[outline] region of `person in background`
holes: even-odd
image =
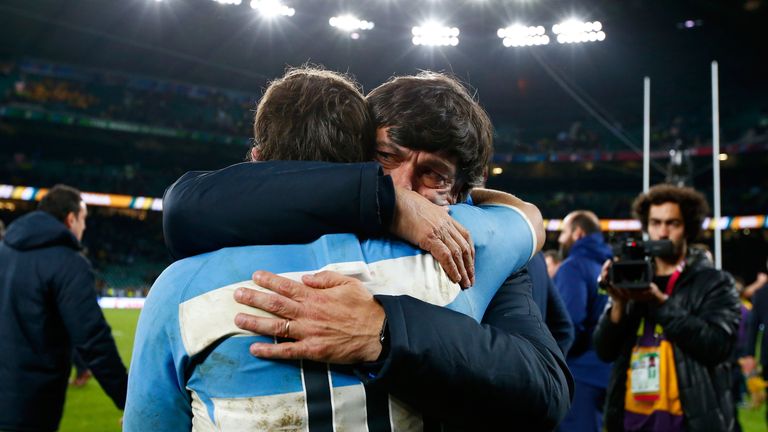
[[[768,379],[768,331],[764,331],[760,343],[760,365],[763,371],[758,371],[755,357],[757,348],[758,336],[761,326],[765,327],[768,322],[768,289],[764,289],[768,284],[768,277],[762,272],[758,272],[756,280],[744,289],[743,296],[751,295],[752,307],[747,317],[746,324],[746,335],[745,348],[742,358],[738,361],[741,365],[743,374],[748,378],[760,374],[764,380]]]
[[[574,377],[575,389],[572,407],[560,426],[562,432],[578,431],[591,432],[598,432],[602,430],[602,419],[606,388],[609,378],[610,364],[599,359],[592,345],[592,335],[596,325],[608,301],[608,296],[598,291],[597,280],[603,263],[612,256],[612,250],[604,241],[598,218],[592,211],[578,210],[570,213],[564,219],[561,233],[558,239],[563,260],[554,278],[554,282],[563,299],[575,329],[575,339],[566,359],[568,365]]]
[[[0,431],[52,431],[58,429],[63,409],[73,350],[78,353],[117,407],[123,409],[126,397],[127,373],[119,355],[109,327],[97,302],[93,273],[90,263],[81,253],[81,240],[86,227],[87,208],[78,190],[64,185],[56,185],[40,201],[38,210],[21,217],[11,224],[0,246],[0,350],[3,354],[0,373]]]
[[[663,184],[655,186],[636,198],[632,207],[633,215],[639,219],[650,240],[669,240],[672,244],[671,250],[664,255],[653,258],[653,276],[647,287],[638,289],[619,288],[612,284],[609,275],[613,262],[606,261],[600,277],[600,286],[607,290],[611,298],[610,305],[601,318],[594,335],[594,342],[598,355],[605,361],[613,361],[613,369],[607,393],[605,424],[607,431],[730,432],[736,430],[735,411],[731,394],[731,356],[736,343],[739,320],[739,301],[732,276],[713,267],[709,261],[689,246],[701,231],[703,219],[708,214],[708,206],[702,194],[690,188]]]
[[[546,264],[548,276],[553,280],[562,262],[562,257],[559,251],[554,249],[550,249],[543,252]]]

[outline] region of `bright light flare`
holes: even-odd
[[[285,5],[279,0],[251,0],[250,7],[258,11],[264,18],[274,18],[280,16],[293,16],[295,13],[295,9]],[[234,1],[232,0],[223,0],[226,1]],[[234,0],[239,2],[241,0]]]
[[[359,30],[370,30],[374,28],[374,23],[369,21],[359,19],[352,15],[346,14],[348,15],[335,16],[329,19],[329,24],[333,27],[346,32],[353,32]]]
[[[545,28],[542,26],[527,26],[520,24],[515,24],[508,27],[497,30],[497,36],[502,39],[503,45],[507,47],[516,47],[540,45],[548,45],[551,39],[545,33]]]
[[[503,168],[499,167],[494,167],[491,172],[492,172],[492,175],[499,175],[503,173]]]
[[[583,22],[579,20],[571,19],[552,26],[552,32],[557,35],[556,39],[560,44],[575,43],[595,42],[605,40],[606,36],[601,22],[597,21],[591,22]]]
[[[242,0],[212,0],[220,4],[229,5],[240,5],[242,2]],[[161,0],[155,0],[158,1],[163,1]]]
[[[428,22],[412,28],[412,42],[414,45],[435,46],[457,46],[459,42],[459,37],[460,32],[458,28],[454,27],[448,27],[435,22]]]
[[[719,156],[719,160],[722,161],[727,161],[728,159],[728,154],[724,153],[720,153]]]

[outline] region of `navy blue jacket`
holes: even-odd
[[[608,296],[598,292],[597,280],[604,262],[612,257],[612,250],[604,241],[602,233],[597,232],[579,239],[572,246],[568,256],[562,263],[555,276],[554,282],[562,297],[575,328],[575,340],[567,358],[568,365],[576,380],[602,389],[607,386],[610,373],[610,364],[599,359],[592,345],[592,335],[608,302]]]
[[[80,253],[80,243],[64,224],[45,212],[35,211],[20,218],[10,225],[0,247],[0,365],[0,431],[51,431],[57,429],[61,418],[71,363],[73,347],[92,371],[104,390],[120,409],[124,407],[127,385],[127,372],[119,356],[108,325],[97,302],[93,273],[90,264]]]
[[[545,323],[557,342],[565,356],[574,342],[574,327],[564,303],[560,295],[548,273],[543,253],[539,252],[532,257],[525,270],[530,274],[532,295],[534,301],[541,311]]]
[[[560,349],[542,322],[541,313],[532,298],[529,284],[516,285],[514,289],[502,287],[481,324],[462,314],[405,296],[375,296],[384,308],[388,321],[390,347],[385,357],[375,364],[358,365],[357,372],[365,382],[381,388],[422,411],[426,416],[440,419],[454,429],[476,430],[498,426],[499,422],[508,422],[526,431],[551,430],[563,418],[569,409],[573,383]],[[211,173],[188,173],[167,190],[164,197],[166,242],[177,258],[233,245],[285,243],[287,237],[295,242],[296,230],[308,240],[339,230],[361,235],[386,232],[392,215],[382,217],[383,209],[394,209],[394,188],[375,163],[347,164],[292,162],[262,162],[241,164]],[[196,237],[194,249],[185,249],[186,240],[182,236]],[[269,178],[281,173],[290,173],[290,178]]]

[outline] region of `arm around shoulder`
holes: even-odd
[[[515,196],[505,192],[488,189],[477,188],[472,190],[471,194],[473,201],[476,205],[505,205],[513,207],[521,211],[531,225],[536,239],[535,253],[541,250],[546,240],[546,234],[543,222],[543,218],[539,209],[533,204],[526,202]]]

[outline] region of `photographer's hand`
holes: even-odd
[[[612,323],[618,324],[622,319],[628,298],[625,290],[619,289],[610,284],[609,273],[613,261],[609,259],[603,265],[600,276],[598,278],[598,283],[599,287],[607,291],[607,292],[611,298],[611,303],[610,318]]]

